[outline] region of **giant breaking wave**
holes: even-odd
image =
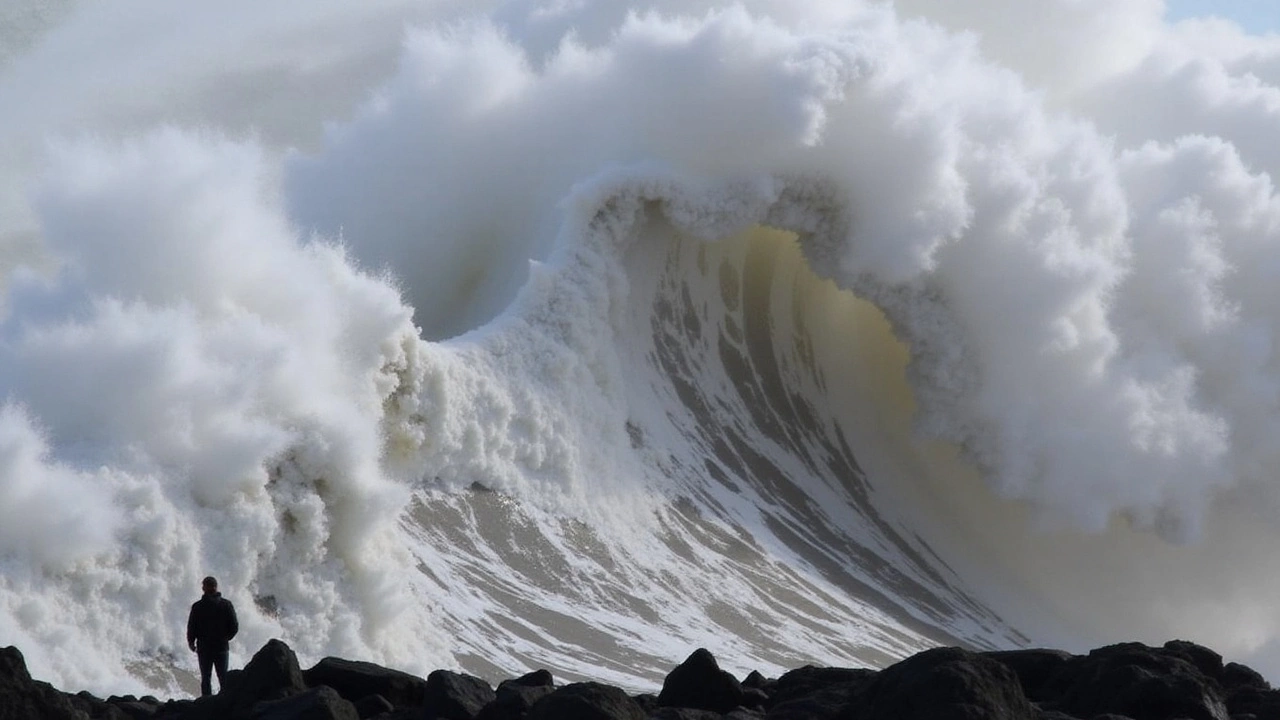
[[[303,18],[271,13],[246,0],[199,11],[140,0],[110,4],[32,3],[10,12],[0,44],[0,186],[0,389],[0,642],[22,646],[34,673],[67,688],[190,690],[181,629],[200,577],[215,573],[241,610],[244,648],[282,636],[305,658],[358,655],[414,670],[452,666],[491,676],[540,667],[642,687],[698,645],[734,669],[886,662],[935,643],[996,647],[1188,637],[1278,673],[1280,381],[1280,202],[1270,177],[1280,166],[1280,42],[1217,20],[1165,22],[1159,0],[1022,3],[873,2],[607,3],[319,3]]]

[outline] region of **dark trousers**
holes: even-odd
[[[229,658],[229,653],[228,649],[206,650],[202,648],[197,651],[198,660],[201,677],[201,692],[202,696],[212,695],[211,678],[211,670],[216,670],[220,690],[225,688],[225,679]]]

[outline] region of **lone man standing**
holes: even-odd
[[[210,576],[204,578],[202,584],[203,596],[192,605],[187,626],[187,640],[190,649],[197,654],[201,677],[201,695],[212,695],[211,670],[216,670],[220,690],[224,688],[229,656],[229,641],[238,633],[238,622],[233,605],[218,592],[217,580]]]

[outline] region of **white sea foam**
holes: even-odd
[[[168,685],[187,603],[200,576],[217,573],[243,612],[246,648],[280,634],[310,659],[336,652],[425,669],[443,664],[510,672],[541,658],[562,670],[640,683],[695,644],[716,645],[732,665],[879,661],[934,641],[1015,644],[1018,632],[1066,643],[1183,634],[1243,654],[1275,644],[1268,560],[1280,431],[1275,344],[1280,206],[1274,187],[1280,43],[1217,22],[1163,23],[1160,2],[985,2],[959,13],[952,3],[906,0],[896,3],[504,3],[500,7],[330,3],[301,19],[234,2],[196,19],[143,1],[79,7],[12,40],[0,58],[0,190],[4,325],[0,326],[0,640],[22,646],[37,674],[77,686]],[[791,242],[757,228],[789,230],[823,283],[767,247]],[[858,319],[876,314],[848,293],[876,304],[907,348]],[[844,442],[869,475],[864,489],[838,448]],[[928,559],[928,541],[958,570]],[[1229,613],[1207,613],[1223,590]]]

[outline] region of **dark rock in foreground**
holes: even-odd
[[[866,709],[857,715],[872,720],[1031,720],[1037,715],[1026,696],[1016,674],[999,661],[958,648],[945,647],[927,650],[885,669],[856,696],[855,701]]]
[[[363,662],[328,657],[304,672],[290,647],[274,639],[257,652],[243,670],[230,673],[225,690],[212,697],[163,701],[150,697],[115,696],[102,700],[88,693],[67,694],[31,677],[17,648],[0,648],[0,720],[841,720],[1280,720],[1280,693],[1251,668],[1224,660],[1210,649],[1184,641],[1172,641],[1159,648],[1132,642],[1107,646],[1081,656],[1044,648],[980,653],[952,647],[927,650],[882,670],[803,667],[771,680],[754,671],[741,682],[720,668],[710,652],[699,648],[669,674],[659,694],[631,695],[616,687],[589,681],[558,686],[546,669],[502,681],[495,690],[485,679],[440,669],[425,678]]]
[[[665,707],[697,709],[723,713],[728,712],[742,705],[744,694],[740,682],[729,673],[720,669],[717,662],[710,652],[704,649],[698,649],[668,674],[658,698],[658,704]]]
[[[304,682],[308,687],[327,686],[332,688],[344,699],[356,703],[370,696],[380,696],[394,707],[413,707],[423,705],[426,694],[427,681],[410,674],[382,667],[372,663],[346,660],[328,656],[303,673]]]

